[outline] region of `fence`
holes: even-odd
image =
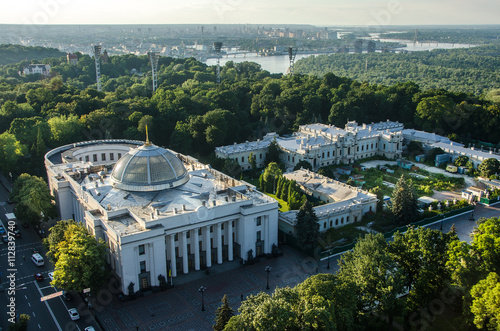
[[[391,238],[396,232],[406,232],[410,226],[416,227],[420,226],[422,227],[440,220],[443,220],[474,209],[474,206],[468,206],[463,208],[458,209],[432,217],[421,220],[402,227],[398,227],[388,232],[384,233],[384,237],[387,239]],[[350,250],[356,245],[356,241],[351,243],[343,246],[338,246],[329,250],[320,252],[320,258],[326,257],[330,255],[334,255],[345,251]],[[498,200],[498,196],[496,199]]]

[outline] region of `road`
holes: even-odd
[[[86,316],[77,321],[71,321],[68,311],[69,308],[81,308],[84,304],[79,295],[73,294],[71,301],[63,301],[61,297],[57,297],[41,302],[41,297],[60,291],[52,286],[47,273],[55,269],[45,256],[45,250],[42,245],[40,237],[33,227],[25,228],[18,226],[23,237],[15,239],[14,243],[15,261],[8,260],[9,245],[0,241],[0,283],[4,289],[0,294],[0,305],[5,308],[14,297],[16,315],[25,314],[30,316],[28,331],[43,330],[53,331],[58,330],[81,330],[90,325],[94,326],[96,330],[100,330],[93,319]],[[8,192],[3,185],[0,185],[0,218],[5,226],[7,226],[5,214],[13,211],[14,205],[6,203],[8,196]],[[32,251],[37,249],[44,258],[45,266],[37,267],[31,260]],[[0,327],[7,331],[9,323],[7,313],[1,313],[0,318]],[[9,280],[7,276],[12,274],[15,276],[14,282],[15,284],[14,291],[9,290]],[[34,273],[41,273],[45,279],[37,282],[34,278]],[[9,261],[15,263],[9,266]]]

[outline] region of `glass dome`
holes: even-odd
[[[179,186],[185,183],[189,180],[189,176],[181,160],[175,156],[172,152],[149,143],[146,144],[129,152],[121,157],[115,165],[111,175],[111,180],[113,187],[129,191],[156,191]]]

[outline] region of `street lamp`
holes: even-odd
[[[267,284],[266,289],[270,289],[269,284],[269,275],[271,271],[272,268],[270,266],[266,266],[265,270],[267,273]]]
[[[202,286],[197,290],[201,293],[202,299],[202,306],[201,311],[205,311],[204,302],[204,293],[206,289],[206,287]]]
[[[330,261],[329,263],[330,259],[330,250],[328,253],[327,266],[328,271],[330,268]]]

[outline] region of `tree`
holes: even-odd
[[[268,150],[266,154],[266,165],[270,164],[270,163],[274,162],[278,164],[281,162],[280,159],[280,155],[281,151],[279,147],[279,146],[275,140],[273,140],[270,144],[268,148]]]
[[[248,162],[250,163],[252,172],[255,172],[257,168],[256,157],[252,152],[251,152],[248,157]]]
[[[14,183],[10,197],[17,205],[15,213],[18,219],[23,222],[27,222],[33,225],[38,225],[41,219],[47,221],[48,219],[57,215],[56,207],[53,203],[53,199],[46,183],[42,178],[25,174],[21,174]]]
[[[14,323],[9,325],[9,331],[24,331],[28,330],[28,323],[30,319],[30,316],[26,314],[22,314],[19,316],[19,320]]]
[[[493,158],[489,158],[485,160],[478,166],[478,169],[483,177],[487,177],[488,178],[493,175],[499,172],[500,163],[497,159]]]
[[[72,115],[68,116],[64,115],[59,116],[51,118],[48,121],[52,137],[52,141],[54,145],[59,146],[67,144],[74,142],[78,142],[82,140],[83,136],[83,127],[77,115]]]
[[[302,160],[297,163],[297,165],[293,168],[293,172],[294,171],[298,170],[302,168],[305,169],[312,170],[312,167],[310,163],[304,160]]]
[[[454,234],[445,234],[438,230],[432,230],[428,228],[416,228],[410,227],[406,233],[402,234],[398,232],[394,234],[394,240],[389,246],[389,252],[394,260],[404,273],[405,279],[405,283],[409,292],[407,298],[407,309],[411,312],[417,311],[421,307],[426,305],[434,298],[450,279],[450,273],[446,265],[448,258],[448,244],[458,237]]]
[[[469,161],[469,159],[468,157],[464,155],[460,155],[455,159],[454,164],[458,167],[465,167]]]
[[[221,301],[222,301],[222,305],[216,310],[216,318],[215,323],[212,328],[216,331],[220,331],[224,330],[225,327],[231,317],[234,316],[234,311],[229,305],[227,295],[225,294]]]
[[[384,202],[384,195],[382,190],[379,185],[369,190],[369,193],[375,194],[378,200],[377,207],[377,212],[378,212],[382,211]]]
[[[54,265],[57,261],[56,257],[58,254],[58,247],[61,242],[65,241],[65,233],[69,226],[78,224],[73,220],[61,220],[49,229],[49,235],[45,238],[43,240],[44,247],[47,249],[47,256],[51,261]]]
[[[273,162],[271,162],[266,168],[261,176],[262,180],[261,189],[262,191],[271,193],[275,193],[276,185],[280,176],[282,175],[282,171],[279,167],[277,163]]]
[[[388,326],[392,326],[393,318],[401,309],[401,301],[396,297],[403,292],[404,286],[404,276],[402,271],[390,255],[388,251],[388,245],[382,233],[375,234],[368,234],[357,242],[352,251],[347,252],[343,254],[339,263],[340,268],[338,275],[340,279],[347,282],[351,281],[355,283],[357,289],[358,307],[359,312],[367,312],[374,311],[388,317],[389,321]]]
[[[64,233],[64,240],[58,243],[55,255],[56,262],[55,267],[53,285],[61,288],[67,291],[73,290],[80,293],[85,289],[90,287],[93,292],[100,288],[105,282],[107,278],[107,272],[105,268],[107,249],[102,239],[98,240],[92,235],[88,231],[83,225],[77,224],[69,224]]]
[[[7,173],[14,170],[16,165],[22,157],[26,154],[27,150],[26,146],[22,144],[16,139],[15,135],[11,134],[7,132],[3,132],[5,133],[0,134],[0,167],[3,172]]]
[[[472,301],[471,311],[474,316],[474,323],[478,329],[496,330],[500,330],[500,278],[497,273],[491,272],[486,278],[474,285],[471,291]]]
[[[411,181],[407,181],[404,177],[403,174],[395,186],[392,196],[392,212],[394,213],[396,222],[402,225],[408,224],[415,221],[418,215],[417,196],[415,190]]]
[[[299,242],[303,250],[307,251],[315,247],[319,234],[319,225],[317,216],[316,216],[311,204],[307,199],[299,210],[297,214],[296,220],[295,231]]]

